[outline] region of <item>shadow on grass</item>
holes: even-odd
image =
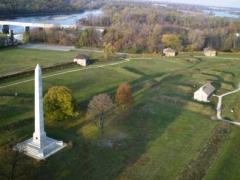
[[[106,148],[100,147],[93,143],[91,139],[87,139],[82,136],[79,130],[90,123],[89,121],[82,121],[72,120],[73,126],[69,126],[70,121],[58,122],[53,126],[47,124],[46,131],[49,136],[67,142],[72,141],[74,145],[72,148],[66,148],[48,159],[45,164],[35,169],[34,172],[35,179],[99,179],[113,179],[119,176],[126,168],[138,163],[139,158],[146,152],[148,143],[160,137],[171,123],[174,122],[182,111],[183,103],[181,106],[177,106],[166,103],[162,100],[158,102],[155,95],[159,95],[159,87],[155,87],[143,92],[136,98],[137,100],[135,104],[129,112],[115,117],[114,121],[118,122],[113,127],[111,123],[107,128],[117,129],[128,134],[127,145],[125,149]],[[151,75],[145,75],[145,73],[132,69],[130,70],[142,75],[140,78],[131,82],[134,92],[142,89],[142,84],[149,80],[154,80],[164,75],[162,73]],[[182,76],[177,75],[163,78],[161,82],[172,83],[176,82],[182,78]],[[115,87],[102,91],[113,95],[117,88]],[[78,104],[85,107],[91,97],[88,97]],[[27,132],[31,135],[33,131],[28,129]],[[155,99],[155,101],[150,100]]]
[[[48,126],[47,131],[51,137],[64,140],[65,142],[72,141],[74,145],[72,149],[68,148],[64,149],[59,155],[55,155],[48,160],[46,165],[39,168],[35,173],[36,178],[39,179],[39,177],[49,179],[59,179],[57,178],[66,179],[70,177],[77,180],[80,176],[83,179],[107,179],[113,179],[117,177],[128,167],[138,162],[138,160],[146,151],[147,145],[149,141],[153,141],[160,136],[165,130],[177,117],[182,111],[181,105],[176,107],[161,102],[151,101],[155,94],[156,89],[154,87],[148,91],[143,92],[145,97],[137,101],[130,111],[114,118],[115,123],[106,127],[106,131],[111,128],[117,129],[122,132],[127,133],[128,137],[126,140],[127,147],[121,149],[115,148],[104,148],[96,145],[93,140],[84,138],[79,131],[82,128],[92,122],[80,120],[78,124],[74,119],[72,127],[66,126],[70,122],[61,122],[55,126]],[[130,83],[136,86],[143,81],[148,80],[156,76],[144,76]],[[113,87],[103,92],[111,92],[115,91]],[[55,168],[55,172],[51,170]],[[87,102],[80,102],[80,104]]]

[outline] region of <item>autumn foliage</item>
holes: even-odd
[[[63,86],[56,86],[51,88],[50,88],[44,97],[44,110],[46,119],[51,120],[58,120],[58,121],[66,119],[70,117],[72,117],[76,114],[75,109],[75,102],[70,90],[67,88]]]
[[[126,83],[119,85],[119,86],[116,93],[115,99],[117,103],[117,104],[122,105],[126,105],[131,103],[133,99],[132,96],[132,89],[130,85],[131,84]]]

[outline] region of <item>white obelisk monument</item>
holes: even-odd
[[[45,134],[44,128],[43,105],[42,88],[43,88],[42,84],[41,73],[41,69],[39,65],[37,65],[35,71],[35,131],[33,135],[33,142],[41,148],[43,146],[46,139],[46,132]]]
[[[44,159],[60,150],[66,146],[66,144],[61,141],[58,141],[51,138],[47,137],[44,129],[44,121],[43,100],[43,95],[42,91],[43,87],[42,80],[42,76],[41,69],[39,65],[37,65],[35,69],[35,130],[32,138],[25,141],[16,145],[14,149],[24,152],[27,155],[32,157],[36,159]]]

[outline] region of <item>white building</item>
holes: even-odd
[[[163,49],[163,54],[167,57],[172,57],[176,56],[176,51],[175,50],[170,48],[165,48],[167,49]]]
[[[80,54],[76,56],[73,61],[74,62],[82,66],[86,66],[89,65],[90,61],[88,57],[88,56],[81,54]]]
[[[215,49],[211,48],[205,48],[204,51],[204,55],[209,57],[213,57],[217,56],[217,51]]]
[[[194,99],[201,102],[209,102],[209,98],[215,90],[215,89],[214,85],[213,87],[211,83],[208,83],[198,89],[194,94]]]

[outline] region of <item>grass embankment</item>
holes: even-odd
[[[103,57],[103,53],[92,52],[80,51],[82,50],[76,51],[63,52],[55,51],[34,50],[28,49],[12,48],[9,48],[5,49],[1,49],[0,52],[0,76],[14,73],[21,72],[34,69],[35,65],[40,63],[42,67],[47,67],[60,64],[65,63],[73,62],[73,60],[76,55],[80,53],[84,54],[89,55],[91,59],[93,62],[102,61]]]
[[[44,93],[50,87],[58,85],[66,86],[71,89],[77,100],[80,116],[75,119],[52,124],[46,121],[46,130],[49,136],[66,142],[72,141],[75,146],[63,150],[50,158],[44,164],[36,166],[32,165],[34,179],[80,179],[115,179],[175,179],[181,176],[188,165],[199,157],[213,137],[216,128],[220,122],[211,121],[211,116],[215,114],[215,103],[205,104],[197,103],[192,100],[193,92],[201,85],[209,81],[214,81],[218,88],[218,92],[234,88],[240,78],[239,70],[240,66],[240,60],[219,58],[195,58],[186,55],[176,58],[164,58],[156,56],[149,60],[136,59],[126,63],[97,69],[92,69],[51,77],[44,79]],[[104,140],[113,142],[113,147],[99,146],[99,131],[91,121],[85,117],[86,106],[89,100],[95,95],[102,92],[107,92],[113,95],[118,85],[123,82],[130,82],[133,88],[135,102],[129,111],[124,111],[117,109],[107,117],[105,131]],[[33,82],[27,83],[0,89],[0,127],[33,118]],[[20,127],[1,131],[0,145],[7,143],[12,139],[19,141],[31,137],[33,130],[33,121]],[[228,139],[221,142],[217,147],[221,149],[209,155],[211,171],[216,171],[220,168],[214,166],[215,160],[214,156],[226,152],[226,157],[231,155],[231,146],[237,146],[235,135],[231,133]],[[233,167],[237,166],[239,161],[231,161]],[[41,59],[41,52],[35,51],[36,55]],[[202,166],[201,162],[196,166]],[[59,56],[64,53],[58,52]],[[32,60],[35,67],[36,62]],[[53,60],[49,56],[49,61]],[[16,91],[18,95],[14,96]],[[21,79],[13,81],[21,81]]]

